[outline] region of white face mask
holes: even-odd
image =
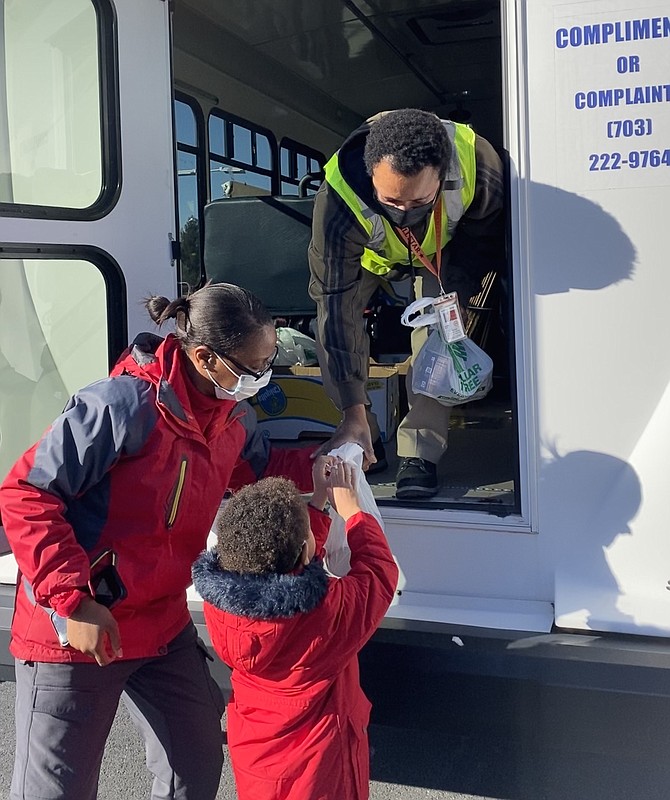
[[[207,373],[215,388],[215,396],[221,400],[233,400],[237,402],[247,399],[253,396],[262,388],[268,384],[272,375],[272,371],[270,368],[258,379],[251,375],[244,374],[239,375],[230,368],[222,358],[215,353],[220,362],[237,378],[237,385],[232,389],[226,389],[218,384],[209,371]]]

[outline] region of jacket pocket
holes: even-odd
[[[169,531],[174,525],[178,514],[180,502],[185,484],[188,459],[184,456],[181,460],[179,466],[178,474],[169,497],[167,505],[166,526]]]

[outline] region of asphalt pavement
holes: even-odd
[[[451,698],[429,712],[425,707],[421,714],[413,710],[418,694],[410,686],[404,698],[396,695],[377,697],[377,719],[385,722],[392,710],[406,726],[373,724],[369,732],[373,750],[370,800],[666,800],[670,793],[670,701],[664,697],[627,695],[542,686],[516,682],[453,676]],[[145,766],[142,744],[124,708],[120,707],[111,733],[102,766],[98,800],[149,800],[151,778]],[[9,798],[14,745],[14,683],[0,683],[0,798]],[[229,760],[227,756],[216,800],[235,800],[236,796]]]
[[[371,784],[371,800],[479,800],[484,796],[448,789],[449,782],[458,780],[453,774],[454,763],[468,760],[467,751],[468,745],[462,741],[447,741],[426,732],[372,726],[371,735],[374,751],[372,763],[379,776]],[[121,706],[112,729],[103,761],[99,789],[98,800],[150,800],[151,777],[145,766],[142,744],[123,706]],[[14,747],[14,684],[10,682],[0,683],[0,798],[9,798]],[[217,800],[235,800],[236,794],[229,760],[227,754]],[[409,785],[404,782],[408,776],[415,785]],[[478,769],[476,756],[473,769]],[[486,796],[498,800],[498,796]]]

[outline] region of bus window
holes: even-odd
[[[276,166],[276,140],[272,132],[247,121],[216,109],[211,112],[209,120],[210,200],[241,195],[276,194],[278,184]]]
[[[113,286],[117,284],[113,269],[105,276],[97,264],[83,258],[61,257],[22,257],[18,254],[0,259],[0,480],[21,453],[35,441],[62,410],[69,396],[80,387],[106,375],[112,358],[111,345],[117,346],[125,334],[125,300],[117,286],[116,296],[108,294],[107,281]],[[111,321],[112,330],[104,321]]]
[[[180,258],[179,279],[182,289],[195,288],[202,282],[202,255],[201,222],[206,193],[206,182],[204,176],[204,123],[201,111],[196,101],[188,96],[177,93],[174,101],[177,160],[178,219],[180,246]]]
[[[298,195],[300,182],[305,175],[310,174],[320,176],[326,159],[323,154],[303,144],[284,137],[280,143],[281,194]],[[317,178],[305,187],[305,193],[310,194],[315,194],[321,179]]]
[[[4,56],[0,63],[0,96],[6,103],[6,115],[0,115],[0,209],[6,214],[84,218],[96,218],[109,209],[118,190],[117,116],[112,107],[116,101],[112,94],[101,101],[101,85],[113,80],[112,37],[112,13],[108,3],[88,0],[63,0],[56,4],[46,4],[40,0],[2,4],[4,43]],[[40,213],[31,211],[30,207],[40,207]]]
[[[269,170],[273,169],[273,163],[272,152],[270,142],[266,136],[256,136],[256,153],[258,166],[262,167]]]

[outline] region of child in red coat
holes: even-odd
[[[379,523],[359,508],[351,466],[343,462],[321,457],[314,465],[314,492],[308,507],[291,480],[269,477],[239,491],[228,502],[217,522],[217,548],[202,555],[194,566],[194,585],[204,600],[205,621],[216,653],[232,668],[232,693],[228,707],[228,743],[240,800],[365,800],[369,795],[369,754],[367,734],[370,705],[360,686],[357,654],[381,621],[393,597],[399,573]],[[324,508],[329,500],[344,519],[351,553],[351,571],[343,578],[328,577],[320,556],[331,521]]]

